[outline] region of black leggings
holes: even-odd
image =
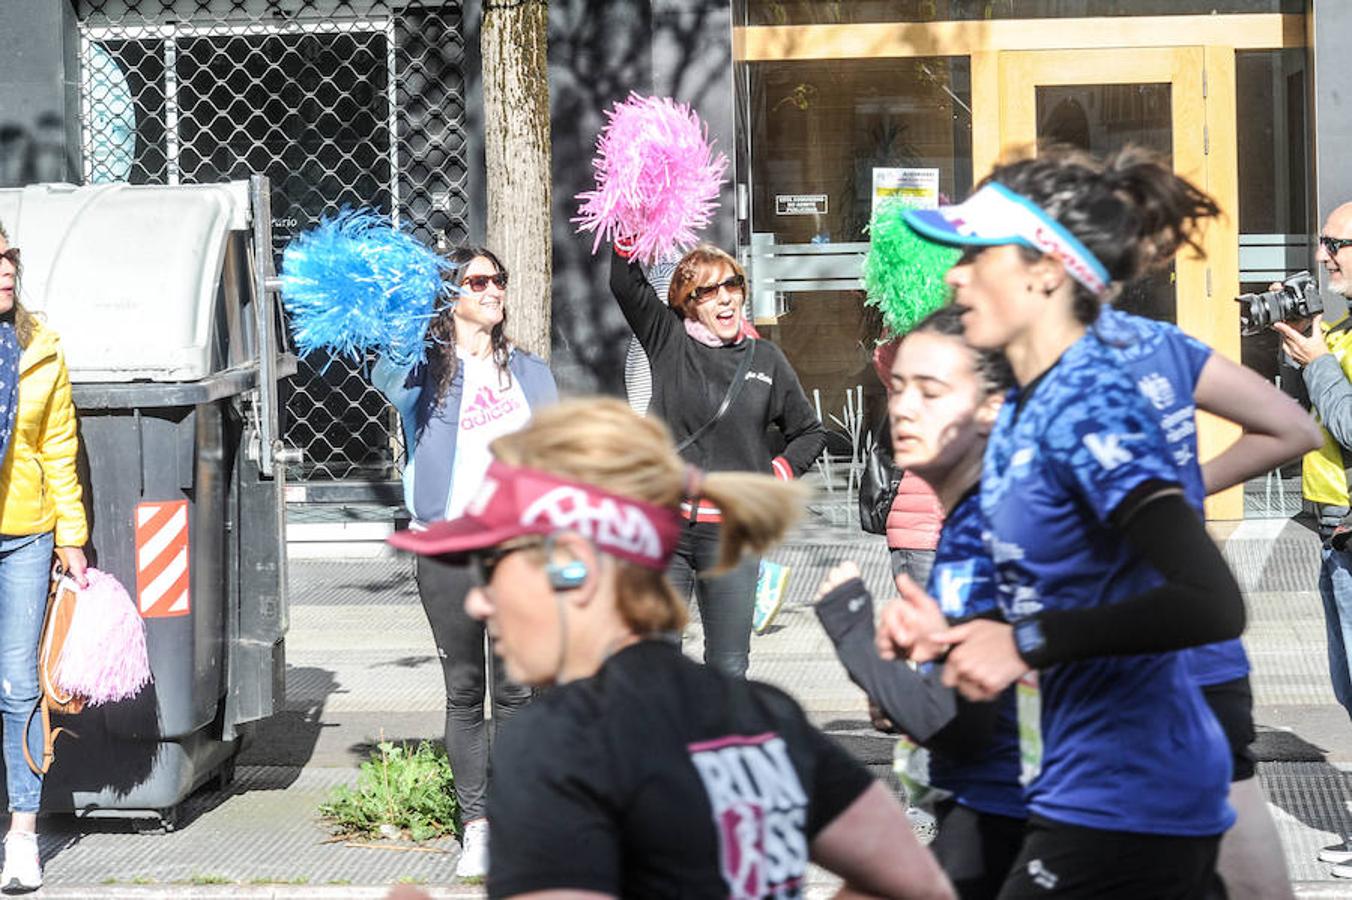
[[[936,804],[937,831],[930,848],[936,859],[953,884],[960,900],[995,900],[1019,853],[1027,820],[979,812],[949,799]]]
[[[455,565],[438,558],[418,556],[416,569],[419,595],[430,624],[443,671],[446,693],[445,742],[463,822],[483,817],[488,774],[488,736],[484,718],[486,670],[484,626],[464,612],[464,599],[474,583],[468,565]],[[495,730],[531,698],[530,689],[508,681],[501,660],[493,656],[492,703]]]
[[[1102,830],[1066,825],[1035,816],[1028,821],[1024,843],[998,900],[1066,900],[1072,898],[1104,898],[1111,900],[1217,900],[1227,895],[1215,871],[1221,835],[1202,837],[1164,836]]]

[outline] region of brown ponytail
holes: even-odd
[[[626,404],[610,397],[570,400],[538,411],[526,428],[492,442],[492,454],[506,463],[532,468],[593,485],[617,494],[677,510],[685,498],[687,466],[675,451],[669,430],[657,419],[641,417]],[[727,472],[706,474],[699,493],[722,510],[719,571],[734,566],[747,551],[761,552],[778,542],[802,511],[803,495],[800,485],[783,482],[769,475]],[[676,630],[685,625],[685,606],[661,573],[618,560],[617,596],[621,615],[637,635]]]
[[[988,177],[1037,204],[1076,237],[1103,264],[1116,286],[1167,266],[1184,245],[1204,256],[1199,237],[1206,220],[1220,215],[1219,205],[1206,193],[1178,175],[1155,154],[1140,147],[1129,146],[1100,161],[1080,150],[1061,147],[1044,149],[1038,157],[998,166]],[[1092,322],[1105,298],[1096,296],[1077,284],[1076,315],[1083,321]]]

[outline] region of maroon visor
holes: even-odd
[[[491,463],[483,483],[460,518],[432,523],[423,529],[398,531],[388,539],[393,546],[422,555],[455,555],[493,547],[518,537],[568,531],[583,535],[605,552],[652,570],[664,571],[679,539],[682,519],[675,510],[612,494],[591,485],[562,478],[533,469],[511,466],[496,460]]]

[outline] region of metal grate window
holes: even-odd
[[[205,183],[263,173],[271,178],[275,252],[324,214],[351,205],[390,211],[429,244],[444,232],[452,243],[466,239],[466,177],[460,4],[383,0],[82,0],[77,5],[81,38],[81,113],[85,179],[89,182]],[[378,481],[395,477],[402,441],[397,418],[366,380],[366,366],[347,360],[302,362],[287,402],[286,443],[303,450],[303,462],[288,473],[292,479]]]

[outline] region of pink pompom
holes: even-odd
[[[144,624],[132,599],[114,576],[90,567],[86,572],[89,587],[79,589],[76,609],[54,675],[54,682],[61,690],[83,697],[90,706],[134,697],[151,679],[146,646]]]
[[[633,95],[607,112],[608,123],[597,140],[597,152],[593,162],[597,189],[578,194],[579,215],[572,220],[579,224],[578,232],[595,231],[594,253],[603,241],[632,240],[634,258],[648,264],[666,255],[678,255],[698,241],[696,232],[707,227],[715,210],[729,161],[723,153],[714,154],[704,125],[690,108],[671,99]]]

